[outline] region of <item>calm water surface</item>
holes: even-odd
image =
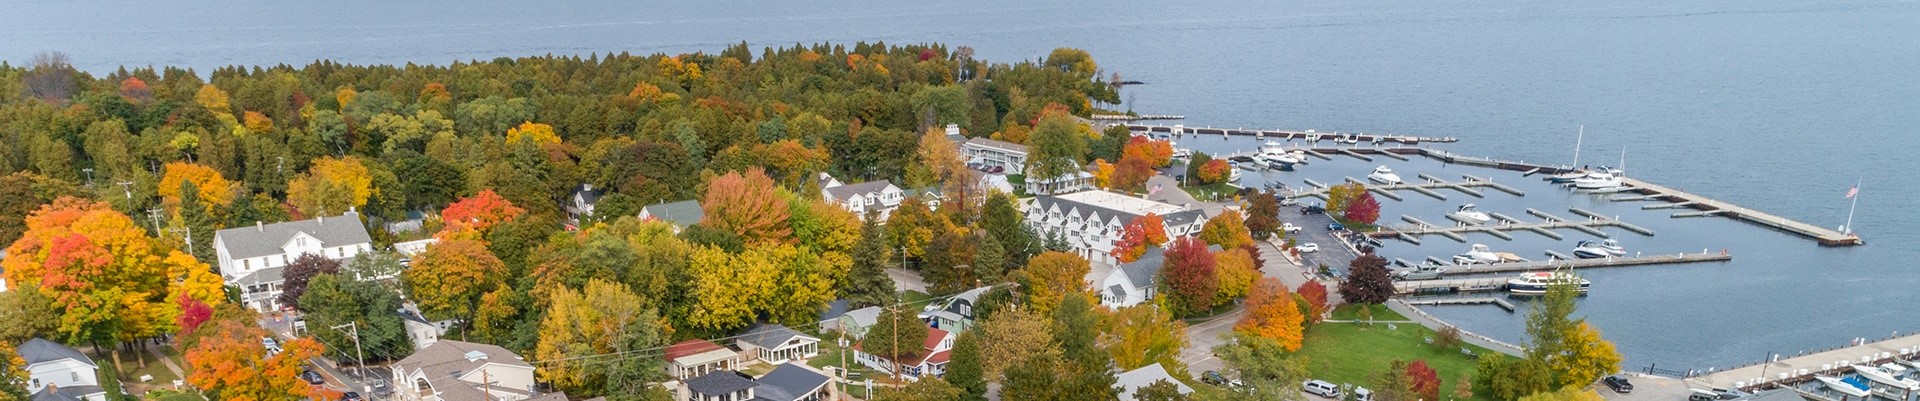
[[[1621,346],[1629,366],[1701,367],[1750,362],[1766,356],[1919,329],[1916,260],[1919,256],[1920,158],[1907,149],[1920,132],[1920,2],[1896,1],[1703,0],[1699,1],[1372,1],[1033,2],[1009,0],[927,3],[865,1],[628,2],[345,1],[287,2],[82,0],[62,2],[9,0],[0,2],[10,19],[0,26],[0,59],[21,64],[38,51],[63,50],[83,69],[104,73],[122,65],[180,65],[205,71],[222,65],[291,63],[330,59],[354,63],[433,63],[537,54],[714,51],[742,40],[758,47],[829,41],[942,42],[974,46],[980,57],[1002,60],[1042,57],[1055,46],[1089,49],[1106,69],[1150,84],[1126,90],[1140,112],[1189,115],[1189,125],[1383,131],[1462,137],[1454,151],[1509,159],[1570,161],[1576,126],[1586,125],[1586,162],[1614,163],[1623,147],[1633,176],[1810,222],[1839,226],[1848,210],[1842,194],[1856,180],[1865,180],[1857,225],[1871,246],[1828,250],[1802,239],[1723,219],[1668,220],[1663,213],[1556,192],[1510,173],[1497,180],[1535,185],[1524,200],[1490,193],[1482,207],[1517,216],[1527,207],[1580,205],[1658,229],[1659,237],[1620,236],[1629,246],[1647,252],[1727,248],[1738,257],[1728,264],[1620,269],[1587,273],[1601,286],[1580,309]],[[1434,309],[1475,331],[1510,339],[1520,337],[1519,317],[1484,306]],[[1409,194],[1407,202],[1387,202],[1385,215],[1410,214],[1435,222],[1451,204]],[[1521,233],[1514,240],[1472,239],[1528,256],[1571,245]],[[1388,256],[1450,255],[1465,247],[1437,237],[1423,246],[1389,245]],[[1324,163],[1302,177],[1350,169],[1357,179],[1369,165],[1343,161]],[[1420,160],[1386,163],[1405,170],[1456,173],[1461,169]]]

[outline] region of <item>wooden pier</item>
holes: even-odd
[[[1355,133],[1317,132],[1236,128],[1194,127],[1140,124],[1125,124],[1130,131],[1161,132],[1178,135],[1230,135],[1292,140],[1299,139],[1317,142],[1323,140],[1344,140],[1375,143],[1394,142],[1405,144],[1417,144],[1423,142],[1449,143],[1459,141],[1454,137],[1428,137],[1405,135]]]
[[[1453,275],[1502,273],[1534,271],[1546,271],[1559,268],[1582,269],[1637,266],[1660,264],[1681,264],[1730,261],[1732,256],[1724,253],[1703,252],[1697,253],[1668,254],[1589,259],[1560,259],[1548,261],[1538,261],[1461,265],[1452,265],[1444,267],[1444,274]]]
[[[1505,277],[1483,277],[1478,278],[1428,280],[1416,281],[1400,281],[1394,283],[1396,294],[1406,295],[1421,294],[1441,294],[1502,291],[1506,290],[1509,278]]]
[[[1477,298],[1450,298],[1418,299],[1405,301],[1408,305],[1423,306],[1466,305],[1491,304],[1511,313],[1516,311],[1516,306],[1504,299],[1487,297],[1481,297]]]
[[[1450,182],[1423,173],[1418,176],[1428,182],[1423,183],[1377,184],[1350,177],[1344,177],[1345,181],[1362,184],[1371,192],[1393,200],[1404,200],[1404,198],[1391,191],[1408,190],[1440,200],[1448,200],[1447,196],[1435,190],[1451,190],[1479,198],[1484,198],[1485,194],[1474,188],[1491,188],[1519,196],[1524,196],[1524,192],[1489,180],[1468,176],[1466,181]],[[1329,186],[1306,178],[1304,182],[1314,188],[1293,193],[1288,197],[1293,198],[1315,197],[1325,198]]]
[[[1416,237],[1431,235],[1439,235],[1464,243],[1468,242],[1461,234],[1482,233],[1506,240],[1513,240],[1508,231],[1529,231],[1558,240],[1565,238],[1552,230],[1558,229],[1573,229],[1601,238],[1610,238],[1609,234],[1596,228],[1603,227],[1616,227],[1647,236],[1654,236],[1654,231],[1578,208],[1569,208],[1573,212],[1589,218],[1585,220],[1571,220],[1534,209],[1527,209],[1528,213],[1543,218],[1544,222],[1528,223],[1503,214],[1493,214],[1499,224],[1474,225],[1469,224],[1447,227],[1432,224],[1410,216],[1401,216],[1402,220],[1413,225],[1409,227],[1378,231],[1367,234],[1375,238],[1392,237],[1416,244],[1421,243]]]

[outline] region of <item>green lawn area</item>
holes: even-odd
[[[1217,183],[1213,184],[1184,186],[1180,188],[1196,198],[1203,201],[1217,201],[1223,199],[1229,199],[1239,190],[1225,183]]]
[[[180,379],[160,361],[155,359],[151,354],[139,351],[143,354],[135,355],[129,353],[122,356],[122,361],[124,365],[121,376],[121,382],[131,384],[142,384],[160,386],[170,386],[172,381]],[[171,346],[160,346],[161,351],[176,363],[184,365],[179,352]],[[151,375],[153,379],[147,382],[142,382],[138,379],[143,375]],[[144,358],[147,364],[144,368],[139,365],[140,358]]]
[[[189,392],[174,392],[166,390],[161,390],[148,393],[145,399],[160,401],[206,401],[205,397]]]
[[[1470,374],[1476,369],[1477,362],[1462,355],[1458,349],[1441,350],[1425,342],[1426,338],[1436,337],[1435,332],[1417,324],[1390,324],[1322,323],[1309,328],[1301,350],[1294,355],[1307,358],[1310,377],[1339,384],[1343,383],[1367,386],[1373,376],[1386,369],[1393,360],[1425,360],[1438,374],[1442,381],[1440,393],[1443,398],[1449,398],[1459,377]],[[1373,313],[1374,320],[1404,320],[1404,317],[1382,307],[1376,307]],[[1353,318],[1357,315],[1351,305],[1338,307],[1334,312],[1335,319]],[[1492,352],[1480,347],[1462,344],[1483,356]],[[1489,399],[1478,395],[1475,399]]]

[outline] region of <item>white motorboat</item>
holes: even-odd
[[[1545,294],[1551,285],[1574,285],[1577,292],[1586,293],[1591,285],[1590,281],[1566,272],[1555,271],[1553,272],[1533,272],[1523,273],[1518,277],[1508,280],[1508,289],[1512,294],[1525,295],[1538,295]]]
[[[1183,160],[1190,160],[1194,153],[1191,149],[1175,147],[1171,156],[1172,159]]]
[[[1492,218],[1488,213],[1476,210],[1474,204],[1466,204],[1461,206],[1454,212],[1448,215],[1454,219],[1465,223],[1478,225],[1490,222]]]
[[[1284,148],[1277,146],[1263,146],[1256,160],[1271,169],[1290,169],[1293,165],[1301,163],[1301,159],[1289,153]]]
[[[1571,182],[1577,189],[1594,190],[1611,189],[1623,186],[1621,179],[1624,173],[1618,169],[1604,168],[1599,170],[1588,172],[1588,174],[1580,178],[1575,179]]]
[[[1606,239],[1595,245],[1598,248],[1606,250],[1607,253],[1616,257],[1625,255],[1626,251],[1624,247],[1619,244],[1615,239]]]
[[[1580,241],[1572,251],[1573,256],[1577,258],[1586,259],[1606,258],[1614,255],[1609,250],[1592,241]]]
[[[1401,178],[1396,174],[1389,167],[1382,165],[1368,175],[1368,179],[1375,182],[1390,185],[1403,183]]]
[[[1232,169],[1229,169],[1229,175],[1227,178],[1227,182],[1237,183],[1241,180],[1242,174],[1240,170],[1236,168]]]
[[[1468,252],[1453,256],[1454,263],[1459,264],[1488,264],[1501,262],[1505,258],[1489,249],[1491,248],[1484,244],[1472,244]]]

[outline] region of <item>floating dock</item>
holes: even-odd
[[[1724,216],[1795,234],[1816,240],[1821,246],[1848,246],[1865,245],[1859,236],[1770,214],[1752,209],[1632,178],[1622,177],[1624,188],[1615,192],[1633,192],[1638,194],[1611,196],[1610,200],[1627,201],[1657,200],[1673,203],[1689,203],[1683,207],[1695,211],[1675,213],[1673,217],[1691,217]],[[1573,171],[1571,167],[1561,166],[1550,166],[1461,155],[1438,149],[1418,148],[1417,152],[1424,156],[1447,163],[1469,165],[1514,171],[1526,174],[1559,174]]]
[[[1350,177],[1343,177],[1347,182],[1358,183],[1366,187],[1369,191],[1393,200],[1405,200],[1393,191],[1405,190],[1415,192],[1441,200],[1448,200],[1447,196],[1435,190],[1449,190],[1462,193],[1479,198],[1484,198],[1485,194],[1473,188],[1492,188],[1518,196],[1524,196],[1524,192],[1487,180],[1477,180],[1470,178],[1466,181],[1450,182],[1423,173],[1419,177],[1429,182],[1422,183],[1377,184]],[[1289,197],[1297,199],[1307,197],[1325,198],[1329,186],[1309,179],[1304,180],[1312,189],[1292,193]]]
[[[1428,299],[1418,299],[1405,301],[1408,305],[1425,306],[1464,305],[1490,304],[1494,305],[1511,313],[1516,311],[1516,306],[1506,300],[1497,298],[1484,297],[1482,298],[1450,298]]]
[[[1459,141],[1454,137],[1428,137],[1405,135],[1297,131],[1277,130],[1264,130],[1237,128],[1194,127],[1140,124],[1124,124],[1130,131],[1159,132],[1174,134],[1251,136],[1267,138],[1292,140],[1299,139],[1312,141],[1331,140],[1341,140],[1376,143],[1393,142],[1408,144],[1417,144],[1423,142],[1449,143]]]
[[[1574,229],[1599,238],[1610,238],[1609,234],[1597,228],[1614,227],[1652,237],[1654,232],[1645,228],[1578,208],[1569,208],[1573,212],[1590,218],[1586,220],[1571,220],[1534,209],[1527,209],[1528,213],[1543,218],[1544,222],[1532,223],[1522,222],[1509,216],[1503,215],[1494,216],[1500,224],[1468,225],[1445,227],[1432,224],[1410,216],[1402,216],[1401,220],[1411,223],[1411,227],[1389,229],[1368,233],[1373,238],[1395,238],[1416,244],[1421,242],[1413,237],[1439,235],[1464,243],[1468,242],[1461,234],[1482,233],[1506,240],[1513,240],[1510,231],[1528,231],[1558,240],[1565,238],[1552,230],[1558,229]],[[1455,218],[1449,214],[1448,219]]]
[[[1587,259],[1560,259],[1556,256],[1557,260],[1465,265],[1451,265],[1444,268],[1444,274],[1478,274],[1552,270],[1558,268],[1582,269],[1635,266],[1659,264],[1678,264],[1731,261],[1732,256],[1724,253],[1701,252],[1697,253],[1668,254]]]

